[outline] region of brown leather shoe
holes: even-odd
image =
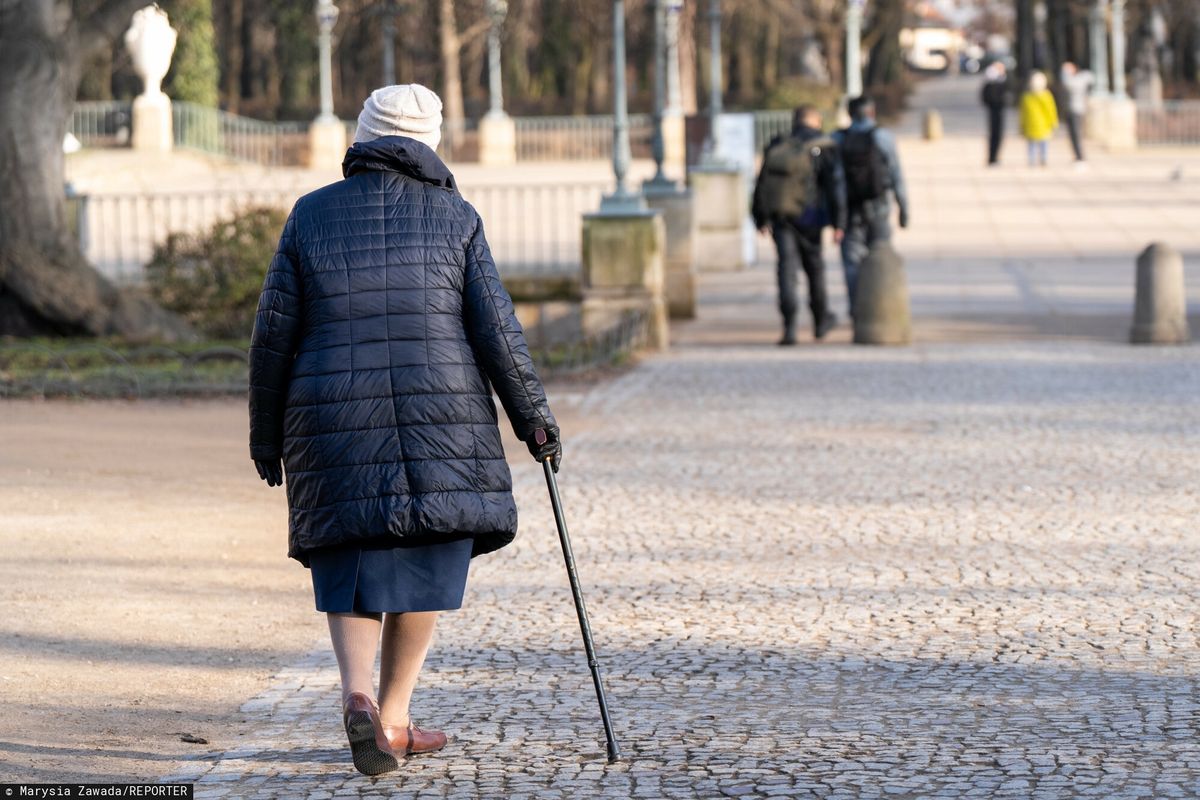
[[[447,744],[448,738],[442,731],[426,731],[411,724],[407,727],[384,724],[383,729],[394,752],[398,754],[415,754],[433,752],[440,750]]]
[[[399,765],[396,752],[392,747],[382,725],[377,706],[372,698],[361,692],[350,693],[344,705],[343,719],[350,745],[354,765],[362,774],[375,775],[398,769]]]

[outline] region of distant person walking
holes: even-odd
[[[855,313],[855,297],[859,267],[873,243],[890,241],[892,234],[890,219],[892,210],[891,197],[895,197],[899,212],[898,222],[901,228],[907,228],[909,217],[909,202],[894,136],[888,130],[878,127],[875,120],[875,104],[870,98],[862,96],[850,100],[848,110],[852,120],[849,127],[835,134],[834,140],[841,158],[845,175],[848,213],[846,230],[841,244],[842,258],[851,316]]]
[[[755,186],[751,214],[758,230],[772,233],[777,248],[779,305],[783,320],[783,335],[778,344],[785,346],[796,344],[797,272],[802,267],[807,279],[814,337],[819,341],[836,325],[837,317],[829,308],[822,248],[822,231],[827,225],[834,228],[836,241],[840,241],[846,226],[845,188],[841,165],[831,139],[822,132],[822,115],[812,106],[802,106],[795,111],[791,134],[774,138],[765,150],[762,167]]]
[[[1093,73],[1088,70],[1080,70],[1073,62],[1064,62],[1061,69],[1061,81],[1067,102],[1067,113],[1065,117],[1071,142],[1077,165],[1084,165],[1085,157],[1082,144],[1083,129],[1088,103],[1088,98],[1095,81]]]
[[[1035,71],[1030,75],[1028,88],[1021,97],[1019,113],[1021,134],[1027,139],[1029,166],[1047,166],[1048,142],[1058,126],[1057,108],[1053,95],[1048,88],[1048,80],[1042,71]]]
[[[371,775],[397,769],[399,758],[443,748],[447,735],[415,726],[409,706],[441,610],[460,608],[470,560],[510,544],[516,533],[517,511],[491,393],[496,392],[517,435],[538,461],[561,460],[558,432],[511,301],[497,273],[478,213],[460,196],[451,173],[435,152],[440,136],[442,101],[431,91],[416,84],[385,87],[372,93],[359,117],[355,140],[343,163],[344,179],[299,198],[289,216],[263,286],[251,340],[249,372],[250,452],[261,478],[273,487],[286,480],[290,512],[288,555],[310,569],[317,611],[325,613],[341,679],[344,723],[355,768]],[[378,701],[372,671],[383,636]]]
[[[1006,68],[1003,62],[997,61],[989,65],[985,71],[985,79],[981,92],[981,102],[986,108],[988,120],[988,166],[998,166],[1004,133],[1005,117],[1009,103],[1009,97]]]

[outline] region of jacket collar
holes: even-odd
[[[399,136],[386,136],[367,142],[357,142],[349,148],[342,164],[343,174],[347,178],[360,172],[369,171],[386,171],[398,173],[425,183],[457,191],[455,180],[452,174],[435,152],[425,144],[409,137]]]

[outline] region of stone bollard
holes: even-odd
[[[693,210],[692,194],[688,189],[680,190],[670,183],[660,186],[651,181],[646,181],[642,187],[648,208],[662,212],[665,234],[664,267],[664,289],[670,317],[676,319],[688,319],[696,317],[696,273],[694,261],[694,244],[696,237],[696,219]]]
[[[664,256],[666,236],[662,214],[656,211],[634,211],[627,213],[601,213],[584,215],[582,235],[583,276],[581,314],[583,334],[589,335],[609,328],[625,311],[643,311],[648,317],[649,347],[665,350],[669,345],[668,315],[664,289]]]
[[[688,181],[692,192],[694,213],[696,218],[697,234],[694,259],[697,271],[739,270],[748,266],[744,250],[745,221],[748,215],[749,199],[742,173],[735,168],[700,166],[688,172]]]
[[[937,141],[943,138],[944,130],[943,122],[941,114],[935,109],[929,109],[925,111],[923,119],[923,138],[928,141]]]
[[[1171,246],[1161,243],[1153,243],[1137,257],[1136,291],[1134,317],[1130,338],[1133,344],[1179,344],[1189,342],[1190,334],[1186,316],[1186,297],[1182,255]]]
[[[911,313],[903,259],[889,242],[876,242],[860,265],[855,301],[854,336],[854,344],[903,345],[911,343]]]

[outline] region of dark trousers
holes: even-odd
[[[1066,119],[1070,139],[1076,160],[1081,162],[1085,160],[1083,151],[1082,142],[1083,115],[1072,112],[1067,112]]]
[[[988,164],[998,164],[1000,151],[1004,133],[1004,108],[988,108],[988,133],[989,139]]]
[[[827,295],[821,237],[822,227],[797,226],[787,221],[774,221],[771,226],[778,254],[779,307],[784,321],[785,332],[789,335],[794,335],[798,305],[797,294],[798,270],[802,268],[806,276],[808,284],[809,306],[813,319],[814,330],[822,324],[830,312]]]
[[[856,292],[859,266],[873,244],[878,241],[890,241],[892,234],[890,219],[891,213],[891,203],[889,197],[883,196],[849,208],[848,221],[841,246],[842,258],[849,303],[850,315],[854,315]]]

